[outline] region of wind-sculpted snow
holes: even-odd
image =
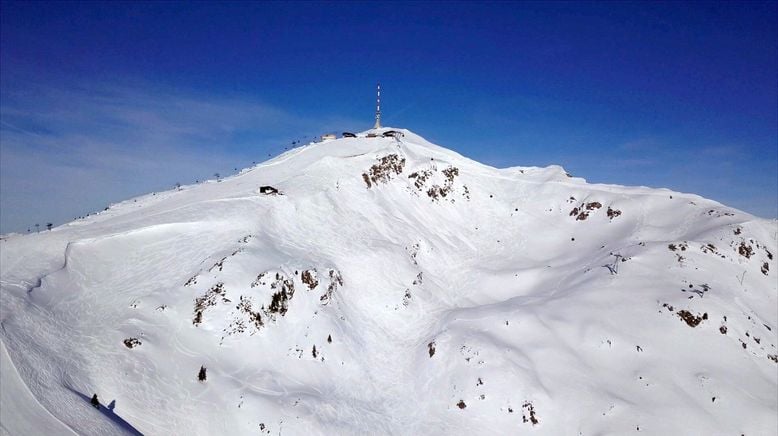
[[[403,129],[404,138],[347,138],[304,146],[230,177],[130,199],[49,232],[0,238],[0,337],[4,348],[0,427],[9,434],[319,434],[776,434],[778,407],[778,225],[697,196],[658,189],[589,184],[557,167],[495,169],[470,160]],[[23,408],[7,409],[10,398],[18,398]],[[102,405],[98,410],[88,403],[96,392]]]

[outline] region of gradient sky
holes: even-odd
[[[575,175],[596,182],[662,187],[696,193],[765,218],[778,215],[778,2],[526,3],[375,3],[183,3],[3,2],[0,6],[0,232],[25,231],[36,223],[60,224],[132,196],[229,173],[282,152],[292,142],[328,132],[372,128],[375,81],[382,82],[383,124],[406,128],[469,157],[499,167],[559,164]]]

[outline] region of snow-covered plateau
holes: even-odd
[[[475,162],[403,129],[403,138],[383,137],[382,130],[306,145],[232,176],[127,200],[99,213],[37,234],[4,236],[0,242],[0,432],[10,435],[62,434],[235,435],[386,434],[691,435],[775,435],[778,431],[778,224],[700,197],[668,190],[585,183],[556,166],[497,169]],[[95,392],[102,406],[89,405]],[[207,379],[197,380],[202,366]]]

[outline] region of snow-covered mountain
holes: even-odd
[[[556,166],[496,169],[468,159],[403,129],[403,138],[381,137],[385,129],[300,147],[229,178],[127,200],[100,213],[39,234],[6,236],[0,243],[1,430],[5,434],[341,434],[505,434],[602,435],[610,434],[767,435],[778,432],[778,265],[778,225],[700,197],[661,189],[589,184]],[[95,392],[103,405],[97,410],[88,402]],[[207,380],[197,380],[202,366]]]

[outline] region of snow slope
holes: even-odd
[[[100,213],[39,234],[7,236],[0,241],[0,338],[3,347],[0,427],[7,434],[466,434],[610,434],[765,435],[778,433],[778,264],[778,225],[700,197],[661,189],[588,184],[557,167],[496,169],[470,160],[403,129],[404,138],[346,138],[303,146],[228,178],[127,200]],[[96,392],[104,405],[99,411],[88,404]],[[264,184],[282,191],[278,196],[259,192]],[[201,365],[207,368],[207,381],[196,380]]]

